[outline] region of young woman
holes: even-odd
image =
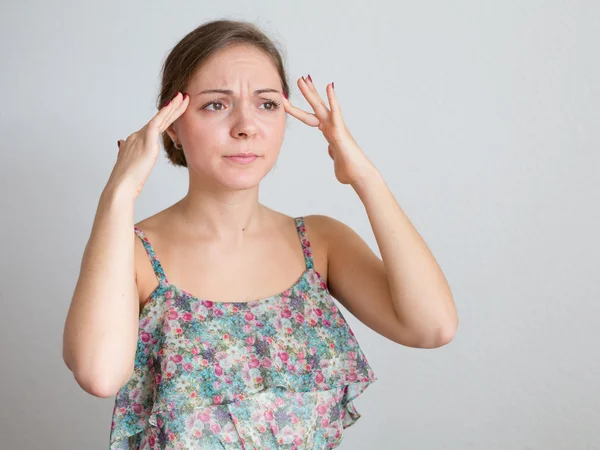
[[[441,346],[451,341],[458,322],[449,286],[425,243],[403,213],[380,174],[353,139],[342,118],[332,82],[326,86],[327,104],[319,95],[310,75],[296,83],[314,112],[306,112],[292,105],[282,58],[274,43],[252,23],[219,19],[196,28],[175,46],[164,63],[158,113],[140,130],[120,141],[117,161],[101,198],[65,327],[64,360],[83,389],[101,398],[116,395],[110,438],[110,449],[199,448],[265,449],[270,448],[321,449],[338,447],[345,429],[360,417],[352,402],[376,378],[353,333],[333,299],[337,300],[362,322],[386,338],[406,346],[426,348]],[[350,227],[326,215],[290,217],[258,203],[259,184],[278,159],[288,115],[318,130],[325,137],[337,181],[351,186],[363,202],[383,259],[379,259]],[[159,136],[173,165],[188,167],[189,190],[186,196],[170,207],[134,225],[134,204],[159,155]]]

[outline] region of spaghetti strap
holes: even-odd
[[[145,234],[142,230],[135,226],[134,227],[135,232],[142,242],[152,264],[153,269],[156,276],[160,284],[167,284],[168,282],[163,270],[162,266],[156,255],[154,250]]]
[[[296,226],[302,245],[306,267],[307,271],[314,268],[314,264],[312,256],[312,251],[310,242],[306,234],[306,227],[304,221],[304,217],[295,217]]]

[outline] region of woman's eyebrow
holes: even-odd
[[[198,95],[214,93],[218,93],[228,95],[233,95],[233,91],[228,89],[211,89],[207,90],[204,90],[197,94]],[[257,95],[268,92],[277,93],[281,93],[278,90],[270,88],[267,88],[263,89],[259,89],[254,91],[254,94]]]

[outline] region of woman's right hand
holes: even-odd
[[[117,160],[111,174],[105,191],[117,192],[134,200],[139,196],[146,181],[157,160],[159,152],[158,140],[160,135],[179,117],[185,112],[189,103],[189,94],[182,95],[179,91],[172,101],[160,109],[156,115],[141,129],[133,133],[125,140],[118,140],[119,150]]]

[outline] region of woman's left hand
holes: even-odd
[[[329,155],[334,162],[335,176],[341,184],[356,184],[374,172],[375,168],[357,144],[345,124],[334,91],[333,83],[326,85],[326,91],[329,102],[329,108],[318,93],[309,75],[307,80],[303,77],[298,80],[298,85],[302,93],[313,109],[315,114],[304,111],[292,105],[290,101],[284,98],[284,108],[286,112],[309,126],[318,127],[329,144],[328,149]]]

